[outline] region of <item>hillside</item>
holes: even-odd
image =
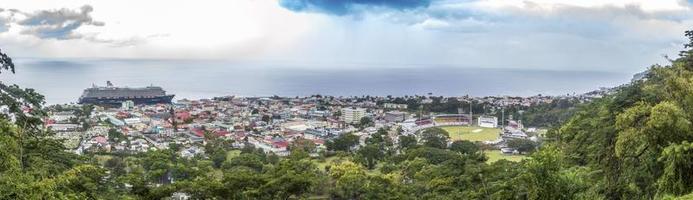
[[[681,52],[681,58],[674,60],[670,66],[652,66],[647,74],[624,87],[614,94],[583,106],[576,113],[573,118],[552,133],[563,161],[559,172],[576,179],[577,182],[590,183],[578,193],[609,199],[644,199],[659,198],[669,195],[682,195],[691,193],[693,186],[693,147],[690,142],[693,137],[693,127],[691,123],[693,115],[693,66],[691,50]],[[693,33],[689,31],[686,35],[690,38]]]

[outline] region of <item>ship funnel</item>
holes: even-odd
[[[107,83],[107,87],[113,87],[113,83],[112,85],[111,81],[107,81],[106,85]]]

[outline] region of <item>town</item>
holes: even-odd
[[[439,126],[450,134],[450,143],[455,140],[467,140],[483,144],[492,152],[500,152],[504,155],[521,154],[531,149],[507,146],[510,140],[527,140],[537,145],[542,139],[543,127],[524,127],[521,118],[503,113],[503,107],[516,106],[528,107],[550,103],[562,99],[574,99],[585,101],[598,96],[599,92],[593,92],[586,95],[553,97],[539,95],[531,97],[429,97],[425,96],[387,97],[338,97],[315,95],[307,97],[221,97],[210,99],[191,100],[183,99],[170,104],[136,104],[132,101],[124,101],[118,106],[102,106],[71,104],[49,106],[49,117],[45,121],[46,126],[55,133],[55,137],[63,140],[66,147],[78,154],[93,153],[119,153],[132,154],[160,149],[168,149],[172,144],[181,147],[180,153],[182,157],[206,156],[202,146],[213,137],[231,141],[232,148],[241,148],[248,145],[279,156],[290,155],[290,145],[298,140],[313,143],[310,156],[316,156],[329,149],[326,143],[344,134],[352,134],[359,137],[358,145],[350,147],[358,150],[368,137],[382,129],[386,130],[390,139],[397,145],[400,136],[416,136],[422,130]],[[423,109],[452,102],[459,105],[454,113],[435,113]],[[475,104],[484,108],[482,112],[476,114],[471,107]],[[411,106],[421,107],[414,110]]]

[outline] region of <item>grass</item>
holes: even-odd
[[[486,162],[490,164],[499,160],[503,160],[504,159],[510,161],[518,162],[526,158],[526,156],[522,155],[507,155],[500,152],[500,150],[492,150],[490,151],[486,151],[484,152],[488,159]]]
[[[499,138],[499,129],[491,128],[486,128],[471,126],[446,126],[441,128],[449,133],[451,140],[455,141],[456,140],[482,141],[491,141],[495,140]]]

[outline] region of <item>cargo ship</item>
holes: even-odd
[[[105,105],[120,106],[124,102],[129,100],[137,104],[157,104],[162,103],[166,104],[170,103],[175,95],[167,95],[165,91],[161,87],[155,86],[142,87],[138,88],[120,87],[114,87],[110,81],[107,81],[107,86],[101,87],[94,85],[90,88],[85,89],[78,101],[79,104],[88,104]]]

